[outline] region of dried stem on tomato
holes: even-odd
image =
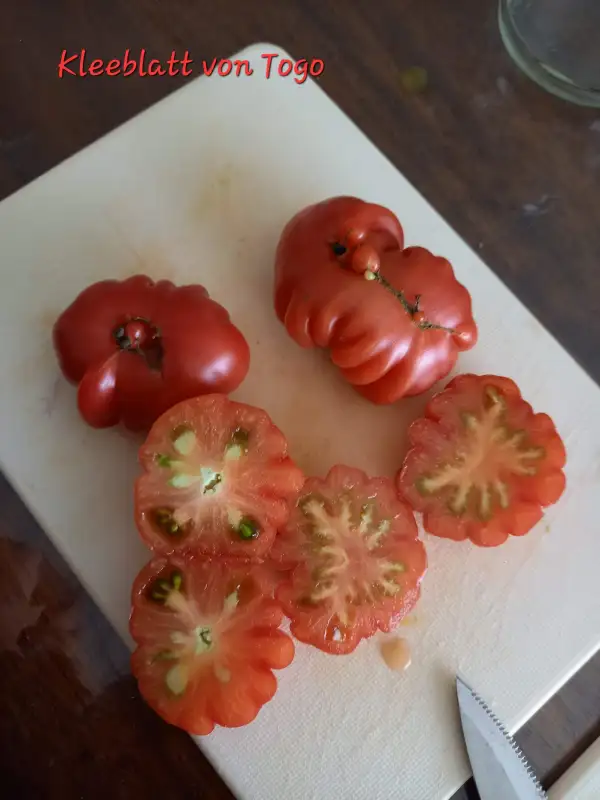
[[[370,281],[375,281],[396,298],[400,303],[405,311],[411,318],[417,327],[424,330],[442,330],[452,334],[457,333],[454,329],[426,320],[420,308],[420,302],[421,296],[417,295],[414,303],[410,303],[404,294],[402,290],[396,288],[380,273],[379,269],[372,269],[366,268],[362,274],[365,280]],[[345,257],[348,253],[348,248],[340,242],[335,242],[331,244],[332,252],[337,259]],[[346,269],[346,265],[342,263],[341,266]]]

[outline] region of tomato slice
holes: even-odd
[[[272,596],[272,583],[264,565],[236,560],[215,560],[189,554],[157,557],[141,571],[134,584],[130,630],[137,647],[132,656],[132,669],[144,699],[166,721],[196,735],[208,735],[216,726],[237,727],[250,723],[276,692],[277,682],[272,670],[288,667],[294,656],[293,640],[279,628],[284,615]]]
[[[557,502],[565,488],[565,447],[550,417],[546,414],[534,413],[531,406],[523,400],[519,388],[512,380],[497,375],[459,375],[428,403],[424,417],[412,423],[408,435],[410,448],[397,479],[399,491],[415,510],[422,512],[424,528],[433,535],[458,540],[471,539],[476,545],[493,546],[502,544],[511,535],[524,535],[542,518],[543,508]]]
[[[233,555],[251,558],[263,556],[270,548],[278,527],[285,523],[289,515],[288,501],[295,498],[303,483],[304,476],[287,455],[287,440],[262,409],[229,400],[226,396],[213,394],[182,402],[160,417],[153,427],[140,451],[140,460],[145,472],[138,478],[135,489],[136,521],[142,537],[151,549],[162,554],[188,548],[209,555]]]
[[[378,630],[389,631],[415,606],[420,593],[420,584],[427,567],[425,548],[417,536],[417,527],[411,509],[398,499],[392,480],[385,478],[370,478],[362,471],[339,465],[332,468],[325,479],[308,478],[290,519],[277,538],[271,556],[290,570],[282,579],[275,593],[291,621],[291,633],[300,640],[331,654],[351,653],[362,639],[370,637]]]

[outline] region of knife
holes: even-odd
[[[517,744],[485,702],[459,678],[457,678],[457,693],[463,732],[467,750],[475,782],[482,800],[548,800],[548,796],[537,779],[533,770]]]

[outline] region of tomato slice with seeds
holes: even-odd
[[[410,448],[397,479],[399,491],[417,511],[423,512],[424,529],[433,535],[456,540],[469,539],[480,546],[495,546],[504,543],[510,535],[525,535],[542,517],[544,508],[557,502],[564,491],[566,482],[563,470],[566,460],[565,447],[549,415],[534,412],[512,380],[500,376],[467,374],[456,377],[427,404],[424,417],[412,423],[408,435]]]
[[[134,584],[130,630],[137,647],[132,656],[132,670],[144,699],[166,721],[196,735],[208,735],[216,726],[237,727],[250,723],[276,692],[277,680],[272,671],[288,666],[294,658],[293,640],[279,628],[283,618],[282,610],[272,597],[272,581],[264,565],[236,560],[214,560],[191,554],[157,557],[141,571]]]
[[[263,556],[270,548],[278,527],[284,524],[289,514],[288,501],[295,498],[304,481],[303,472],[289,459],[286,439],[264,410],[229,400],[225,395],[208,395],[180,403],[165,414],[155,423],[140,451],[140,460],[145,472],[137,479],[135,491],[136,522],[144,540],[153,551],[164,553],[187,549],[210,555],[232,555],[250,558]]]
[[[377,630],[390,631],[416,604],[427,563],[424,546],[417,536],[417,526],[410,508],[398,499],[393,482],[387,478],[370,478],[362,471],[339,465],[332,468],[325,479],[311,478],[307,480],[289,520],[277,538],[271,552],[272,558],[290,570],[282,579],[275,593],[291,621],[291,633],[300,640],[331,654],[351,653],[362,639],[372,636]]]

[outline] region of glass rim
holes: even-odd
[[[543,64],[532,55],[523,41],[512,20],[508,7],[510,0],[499,0],[498,15],[500,34],[505,47],[513,60],[523,73],[542,88],[563,99],[582,106],[593,107],[600,107],[600,88],[582,88],[552,68]]]

